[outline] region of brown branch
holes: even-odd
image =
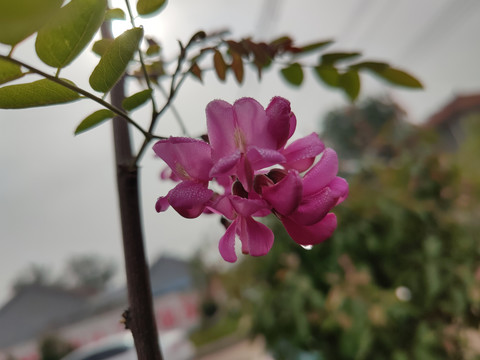
[[[145,254],[140,207],[138,173],[138,168],[133,155],[128,124],[124,118],[118,116],[113,119],[113,129],[117,175],[117,183],[122,229],[122,233],[129,305],[129,313],[128,325],[132,333],[137,353],[138,360],[164,360],[159,347],[158,334],[154,314],[150,278]],[[126,79],[122,78],[113,88],[110,94],[112,105],[120,108],[125,95],[124,84]],[[110,23],[104,23],[102,27],[102,37],[107,38],[112,38]]]

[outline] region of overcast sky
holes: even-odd
[[[480,92],[480,48],[477,43],[480,30],[480,2],[476,0],[409,0],[397,1],[375,0],[251,0],[237,1],[215,0],[171,0],[161,15],[144,22],[145,32],[159,38],[167,54],[173,55],[177,49],[176,40],[187,41],[194,32],[202,29],[208,31],[229,28],[234,39],[252,35],[255,39],[268,40],[289,33],[299,45],[312,41],[333,38],[337,42],[330,50],[362,51],[367,59],[389,62],[418,76],[426,86],[424,91],[394,89],[365,75],[363,96],[388,93],[407,110],[412,121],[421,122],[457,94]],[[58,275],[67,259],[76,254],[95,253],[112,258],[118,262],[123,272],[123,265],[114,171],[110,123],[75,138],[72,132],[82,118],[101,107],[87,99],[73,104],[19,111],[0,109],[0,304],[11,295],[9,285],[22,269],[33,263],[51,266]],[[186,82],[175,102],[175,106],[193,135],[205,132],[205,105],[217,97],[231,102],[242,96],[256,97],[264,106],[276,94],[289,99],[299,122],[298,130],[302,136],[318,129],[321,116],[333,108],[347,104],[343,94],[321,86],[311,74],[307,74],[305,82],[299,89],[293,89],[283,82],[275,71],[267,72],[262,81],[258,82],[254,71],[248,71],[244,84],[239,88],[230,76],[226,84],[220,83],[212,76],[206,76],[203,85],[193,79]],[[220,259],[215,246],[223,230],[214,216],[191,220],[183,219],[172,210],[159,215],[153,209],[157,197],[166,193],[172,184],[159,182],[158,175],[163,166],[149,150],[143,159],[141,177],[145,235],[149,259],[153,260],[161,254],[172,254],[184,257],[191,255],[200,247],[211,249],[211,257]],[[88,76],[99,59],[87,52],[75,63],[62,71],[62,76],[73,79],[79,86],[88,88]],[[44,67],[30,50],[34,39],[15,50],[15,56],[31,64],[40,66],[53,74],[53,70]],[[181,134],[172,114],[168,113],[160,122],[158,132],[165,136]],[[133,116],[141,122],[148,113],[140,111]],[[124,1],[113,0],[113,6],[120,6]],[[115,31],[120,32],[122,27],[116,24]],[[0,47],[1,54],[6,54],[7,50]]]

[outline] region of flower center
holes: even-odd
[[[181,179],[188,180],[192,179],[191,178],[191,177],[181,163],[176,163],[175,166],[175,170],[178,175]]]
[[[243,153],[245,153],[246,147],[246,141],[245,136],[241,130],[240,128],[235,128],[234,133],[234,138],[235,146]]]

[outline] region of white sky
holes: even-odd
[[[480,49],[477,42],[480,29],[480,2],[476,0],[409,0],[397,1],[375,0],[252,0],[236,1],[214,0],[171,0],[165,10],[158,16],[145,22],[145,31],[160,39],[167,53],[174,54],[177,40],[187,41],[192,34],[201,29],[208,31],[229,28],[233,38],[252,35],[255,39],[268,40],[289,33],[299,45],[317,40],[334,38],[337,43],[328,50],[362,51],[367,59],[389,62],[418,76],[426,87],[424,91],[396,90],[365,75],[363,96],[388,92],[409,112],[411,121],[421,122],[456,94],[480,91]],[[86,99],[73,104],[18,111],[0,109],[0,303],[11,295],[9,285],[18,272],[34,262],[51,266],[59,273],[66,260],[75,254],[96,253],[116,259],[123,271],[119,220],[116,193],[110,123],[77,137],[73,137],[73,131],[82,118],[101,107]],[[230,102],[242,96],[256,97],[264,106],[276,94],[289,99],[299,122],[298,130],[303,136],[317,129],[321,116],[334,107],[346,104],[343,94],[322,87],[309,72],[304,83],[298,90],[287,86],[274,71],[267,72],[262,82],[258,82],[254,71],[247,71],[246,82],[239,88],[230,75],[226,84],[220,83],[212,76],[206,76],[202,85],[195,80],[187,80],[174,104],[193,135],[205,132],[204,109],[208,102],[219,97]],[[183,219],[172,210],[159,215],[153,209],[157,197],[166,193],[172,184],[158,182],[158,175],[163,165],[148,151],[142,163],[142,193],[145,235],[149,258],[153,260],[162,253],[188,256],[201,247],[210,249],[212,259],[220,258],[215,246],[223,230],[214,216],[191,220]],[[64,70],[61,76],[73,79],[80,86],[88,88],[88,76],[99,59],[87,52],[74,64]],[[33,43],[31,39],[15,51],[15,57],[53,72],[43,66],[29,48]],[[170,112],[160,122],[159,133],[163,135],[179,135],[179,130]],[[134,117],[140,121],[148,113],[140,110]],[[112,0],[113,6],[120,6],[124,1]],[[7,51],[0,47],[1,54]]]

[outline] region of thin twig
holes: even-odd
[[[147,86],[151,91],[150,97],[152,105],[152,122],[153,122],[157,112],[157,107],[153,93],[153,88],[151,84],[144,60],[142,52],[139,44],[138,50],[139,58],[142,70]],[[125,0],[126,5],[132,27],[136,27],[132,11],[128,0]]]
[[[190,136],[190,135],[183,120],[180,115],[176,108],[173,104],[172,105],[171,103],[170,108],[176,120],[182,131],[182,134],[186,136]],[[168,95],[166,91],[160,83],[157,83],[157,86],[160,91],[165,97],[167,99],[168,99]]]

